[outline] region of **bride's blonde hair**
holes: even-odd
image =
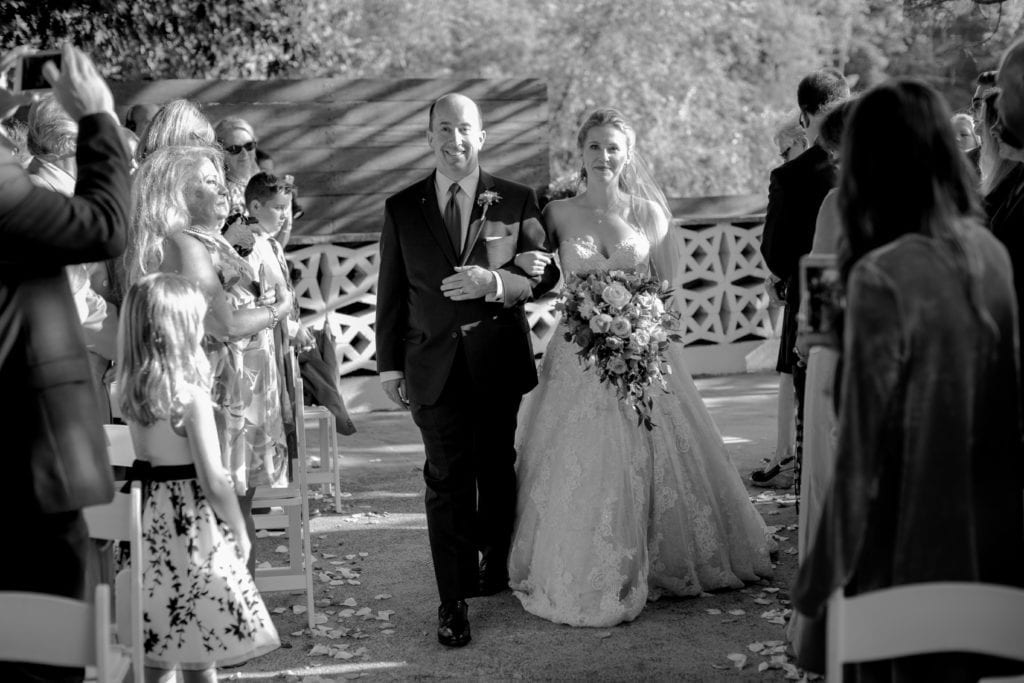
[[[626,137],[629,160],[620,173],[618,183],[619,189],[631,198],[630,206],[637,225],[644,233],[651,245],[651,261],[657,276],[675,286],[679,276],[679,266],[682,259],[679,244],[670,232],[669,223],[672,217],[664,194],[653,178],[644,159],[636,150],[636,131],[623,114],[614,108],[604,107],[592,111],[586,118],[580,128],[577,137],[578,150],[582,153],[588,135],[592,129],[603,126],[614,127]],[[581,186],[586,183],[587,174],[584,166],[580,173]]]
[[[191,385],[208,391],[210,383],[210,366],[202,346],[207,302],[198,287],[178,274],[155,273],[143,277],[129,289],[122,304],[118,338],[117,378],[121,411],[125,419],[146,426],[163,419],[172,419],[183,392]]]

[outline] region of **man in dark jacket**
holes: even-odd
[[[560,277],[556,265],[549,263],[543,275],[533,279],[513,263],[516,253],[546,249],[546,235],[534,192],[528,187],[483,172],[477,155],[486,138],[479,110],[473,100],[454,92],[437,100],[429,110],[427,140],[435,156],[436,169],[419,181],[387,199],[380,248],[380,267],[376,323],[378,368],[386,394],[399,406],[410,409],[424,441],[427,525],[440,599],[438,641],[449,647],[462,647],[471,641],[466,598],[497,593],[508,588],[507,560],[516,509],[515,446],[516,419],[522,396],[538,383],[524,303],[550,290]]]
[[[763,232],[761,252],[770,271],[786,285],[786,302],[777,367],[778,372],[792,374],[797,404],[797,439],[799,444],[802,415],[804,370],[795,351],[797,327],[796,317],[799,305],[799,259],[811,250],[818,211],[825,196],[835,184],[836,174],[828,153],[817,144],[819,128],[827,113],[851,94],[843,75],[831,68],[811,73],[801,80],[797,93],[801,126],[806,129],[810,146],[803,154],[773,170],[770,176],[768,208]],[[756,483],[773,477],[783,453],[776,453],[774,461],[763,471],[753,473],[752,478]]]
[[[8,525],[6,542],[15,551],[0,567],[0,590],[41,592],[81,599],[85,597],[85,569],[88,535],[80,509],[111,500],[114,492],[104,433],[79,320],[65,272],[66,265],[104,260],[119,255],[125,247],[129,189],[129,162],[119,135],[111,92],[86,54],[67,44],[60,72],[50,62],[44,70],[57,98],[79,125],[77,160],[79,172],[74,197],[69,198],[33,185],[18,163],[0,164],[0,385],[4,395],[0,418],[0,433],[4,434],[8,509],[16,516],[16,523]],[[0,680],[82,680],[82,670],[0,663]],[[0,87],[0,114],[8,114],[23,101]],[[6,71],[16,56],[0,59],[0,71]]]
[[[1000,138],[1000,153],[1017,162],[1024,163],[1024,39],[1016,41],[1004,54],[996,77],[996,84],[1000,91],[996,104],[999,115],[997,127]],[[1003,181],[1011,189],[1004,195],[1003,204],[991,213],[990,226],[994,234],[1004,245],[1009,253],[1013,267],[1015,287],[1018,305],[1018,322],[1020,335],[1024,340],[1024,321],[1021,316],[1021,307],[1024,303],[1024,229],[1024,174],[1019,168],[1015,169],[1016,183],[1011,176]],[[1018,370],[1022,387],[1024,385],[1024,341],[1018,347],[1020,353]]]

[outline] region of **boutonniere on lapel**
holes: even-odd
[[[486,218],[487,210],[494,204],[500,202],[501,198],[500,194],[492,190],[486,190],[477,197],[476,203],[483,208],[480,220],[482,223]]]

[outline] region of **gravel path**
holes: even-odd
[[[408,414],[382,412],[355,416],[359,433],[338,439],[343,452],[343,511],[335,513],[331,499],[316,499],[310,505],[317,511],[312,523],[317,618],[325,621],[314,635],[306,626],[306,615],[294,611],[304,606],[303,594],[269,593],[264,596],[283,639],[283,648],[241,667],[222,671],[223,680],[327,681],[354,678],[398,680],[446,678],[480,680],[785,680],[790,665],[780,655],[785,628],[780,623],[796,564],[795,510],[785,492],[750,489],[760,511],[779,538],[779,559],[774,579],[740,590],[687,599],[666,599],[650,604],[634,622],[609,629],[572,628],[553,624],[524,612],[510,592],[469,601],[473,640],[468,647],[452,651],[438,644],[435,637],[437,603],[423,514],[422,447]],[[760,374],[705,378],[697,382],[745,480],[774,447],[776,375]],[[274,552],[283,539],[270,537],[257,539],[257,559],[281,565],[285,556]]]

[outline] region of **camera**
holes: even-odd
[[[800,301],[797,318],[800,332],[805,335],[809,346],[835,344],[836,324],[844,305],[843,291],[836,257],[832,255],[809,254],[801,258],[799,274],[800,282]]]
[[[62,64],[62,52],[54,50],[55,51],[41,51],[20,56],[16,64],[12,92],[28,92],[52,89],[50,84],[43,75],[43,66],[49,61],[53,62],[59,70]]]

